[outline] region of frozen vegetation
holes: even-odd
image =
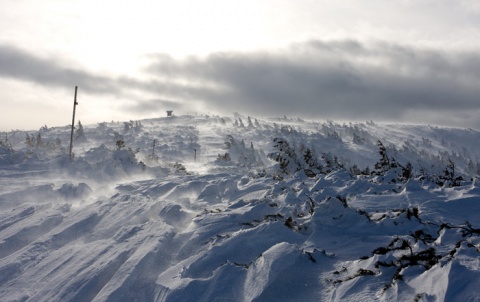
[[[295,118],[262,119],[235,114],[231,117],[207,116],[183,116],[124,122],[103,122],[96,125],[76,125],[73,160],[68,156],[70,127],[46,127],[33,131],[13,131],[1,133],[0,146],[0,301],[480,301],[480,186],[477,178],[480,172],[480,132],[470,129],[456,129],[431,126],[360,123],[311,122]]]

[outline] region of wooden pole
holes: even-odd
[[[77,98],[77,91],[78,87],[76,85],[75,87],[74,102],[73,109],[73,113],[71,129],[71,135],[70,142],[69,155],[71,161],[72,159],[73,139],[74,128],[75,118],[76,105],[78,105]]]
[[[156,159],[155,158],[155,152],[154,154],[155,150],[155,147],[156,141],[154,138],[153,142],[152,155],[152,160]]]
[[[198,150],[194,149],[194,162],[196,162],[196,154],[197,152],[196,151]]]

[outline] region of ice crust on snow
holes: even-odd
[[[480,171],[480,133],[470,129],[457,129],[417,125],[392,125],[365,123],[310,122],[295,118],[259,119],[245,126],[237,121],[251,119],[237,114],[233,118],[214,116],[180,116],[123,123],[115,122],[84,126],[82,139],[74,141],[74,159],[70,159],[66,150],[70,133],[66,127],[43,128],[38,131],[11,131],[0,140],[0,301],[480,301],[480,188],[477,178]],[[379,141],[386,151],[388,166],[374,168],[382,160]],[[408,162],[412,167],[411,176],[404,176]]]

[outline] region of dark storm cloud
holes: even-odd
[[[416,48],[384,43],[363,44],[356,41],[327,42],[321,41],[312,41],[295,45],[286,51],[273,53],[264,52],[252,53],[221,53],[213,54],[204,59],[192,58],[182,61],[177,61],[165,56],[158,56],[148,70],[159,77],[215,84],[222,88],[221,92],[208,90],[198,92],[196,98],[208,100],[214,106],[231,108],[232,111],[247,111],[271,115],[293,114],[314,117],[400,119],[413,110],[426,110],[437,113],[459,111],[480,110],[480,57],[477,53],[461,52],[449,52]]]
[[[0,45],[0,77],[10,78],[28,81],[41,85],[59,87],[68,87],[68,89],[76,85],[82,87],[83,91],[101,94],[108,93],[115,93],[119,91],[116,83],[107,77],[97,76],[82,70],[66,67],[66,62],[61,62],[53,58],[41,58],[25,51],[8,45]]]

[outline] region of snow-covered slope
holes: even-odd
[[[73,161],[68,157],[69,127],[43,128],[38,131],[2,133],[0,152],[0,301],[480,301],[480,186],[477,179],[479,173],[480,133],[470,129],[456,129],[414,125],[340,124],[332,122],[308,122],[297,118],[257,119],[237,114],[233,117],[203,116],[183,116],[139,121],[102,123],[76,128]]]

